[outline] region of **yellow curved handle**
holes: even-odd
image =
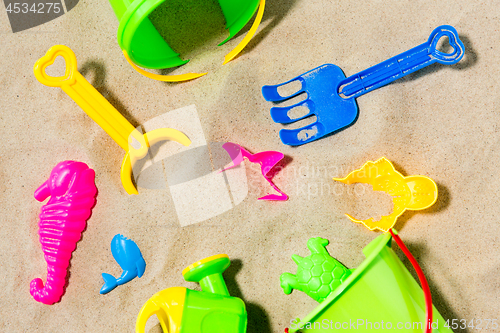
[[[160,314],[163,310],[151,300],[148,300],[141,310],[136,323],[136,333],[145,333],[146,324],[150,317],[157,314],[157,317],[160,322],[163,332],[170,333],[165,322],[164,322],[163,318]]]
[[[148,320],[152,315],[156,315],[164,333],[180,333],[183,320],[183,315],[186,299],[186,295],[188,290],[184,287],[173,287],[161,291],[152,296],[143,306],[140,311],[136,323],[136,333],[144,333],[146,324]]]
[[[138,72],[144,76],[158,81],[171,82],[181,82],[191,80],[205,75],[208,73],[189,73],[177,75],[162,75],[151,73],[142,69],[135,64],[129,57],[126,51],[127,50],[123,50],[124,55],[129,64]]]
[[[226,64],[238,55],[245,47],[250,41],[253,37],[257,30],[262,20],[265,6],[265,0],[261,0],[260,2],[258,11],[255,20],[247,34],[239,44],[230,52],[226,55],[223,64],[224,65]]]
[[[146,140],[149,147],[161,141],[169,140],[177,142],[185,146],[189,146],[191,144],[191,140],[182,132],[178,130],[169,128],[162,128],[156,129],[145,133]]]
[[[132,181],[132,165],[129,153],[127,151],[121,165],[120,176],[120,177],[122,184],[126,192],[130,195],[136,195],[139,193],[138,192],[135,186]]]
[[[147,147],[150,147],[158,142],[168,140],[177,142],[185,146],[189,146],[191,144],[191,140],[183,133],[175,129],[167,128],[161,128],[145,133],[144,137]],[[121,181],[124,188],[128,194],[139,194],[132,180],[133,172],[133,166],[136,161],[146,156],[136,155],[134,150],[126,153],[126,154],[122,162],[120,174]]]

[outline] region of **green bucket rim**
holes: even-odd
[[[366,246],[362,250],[365,255],[369,254],[366,258],[353,272],[342,284],[338,287],[322,302],[311,312],[297,324],[297,328],[288,330],[291,333],[296,332],[302,329],[309,322],[315,318],[342,295],[350,286],[354,284],[360,275],[362,275],[373,262],[382,250],[387,246],[391,247],[390,241],[392,240],[392,236],[388,233],[384,233],[376,238]]]
[[[152,69],[172,68],[186,64],[190,60],[182,60],[179,53],[173,50],[170,46],[153,26],[154,31],[151,29],[152,24],[148,16],[164,2],[169,0],[135,0],[128,4],[126,0],[109,0],[119,20],[119,25],[117,35],[118,43],[121,49],[125,51],[130,59],[139,66]],[[218,0],[220,5],[226,22],[226,28],[229,32],[229,36],[218,45],[224,44],[236,35],[251,19],[259,8],[260,0],[246,0],[246,3],[241,5],[242,9],[238,12],[234,12],[234,8],[227,8],[228,0]],[[140,27],[145,28],[144,24],[151,25],[148,29],[150,41],[157,44],[149,48],[153,54],[149,60],[147,57],[136,57],[132,48],[132,44]],[[127,7],[120,17],[113,4]]]
[[[126,51],[131,60],[135,63],[143,67],[156,69],[180,66],[190,61],[180,59],[179,54],[173,50],[163,38],[161,38],[160,34],[156,31],[157,36],[154,36],[160,44],[160,48],[168,52],[169,56],[159,61],[155,61],[153,65],[151,60],[147,62],[137,59],[131,45],[139,28],[146,20],[149,21],[149,15],[166,0],[135,0],[129,5],[121,17],[118,29],[117,36],[118,43],[122,49]]]

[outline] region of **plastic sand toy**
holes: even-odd
[[[397,325],[402,323],[401,331],[419,333],[425,332],[444,333],[453,333],[450,329],[444,326],[446,322],[431,303],[432,313],[430,319],[426,315],[429,298],[425,297],[422,290],[391,247],[391,240],[393,236],[389,232],[379,236],[362,250],[366,258],[356,269],[351,270],[349,275],[345,276],[346,269],[335,259],[331,258],[336,265],[339,272],[336,277],[340,282],[335,283],[334,287],[314,310],[302,319],[293,319],[289,328],[289,332],[315,333],[339,330],[362,332],[375,332],[397,330]],[[321,266],[314,262],[310,264],[303,258],[297,271],[297,278],[299,278],[299,269],[303,280],[309,279],[307,283],[315,289],[320,285],[324,286],[328,284],[316,278],[329,280],[332,275],[330,267]],[[324,245],[326,241],[319,238],[313,238],[308,241],[308,246],[314,244]],[[284,273],[281,279],[285,279],[289,273]],[[311,297],[315,298],[310,291],[306,291]],[[398,237],[395,232],[394,237],[398,242]],[[411,327],[403,325],[410,322]],[[425,282],[425,289],[429,288]],[[327,260],[322,258],[323,263]],[[324,254],[323,250],[318,251]]]
[[[164,140],[172,140],[180,143],[185,146],[189,146],[191,142],[188,137],[178,130],[167,128],[158,129],[142,134],[131,124],[78,72],[76,57],[71,49],[63,45],[57,45],[50,48],[45,55],[34,64],[34,73],[39,82],[49,87],[59,87],[65,92],[103,129],[108,133],[111,137],[126,153],[121,166],[121,180],[124,188],[128,194],[138,194],[137,190],[132,181],[132,167],[135,162],[145,157],[150,146]],[[47,67],[53,64],[57,56],[62,56],[66,63],[65,75],[60,77],[51,77],[45,71]]]
[[[258,199],[263,200],[286,201],[289,197],[277,187],[272,181],[273,174],[271,172],[275,167],[284,157],[283,153],[275,151],[266,151],[254,154],[250,153],[241,146],[233,143],[228,142],[223,145],[223,147],[228,153],[233,161],[233,165],[221,171],[221,172],[237,166],[242,163],[245,157],[252,163],[258,163],[261,167],[262,174],[268,182],[280,195],[272,194],[268,194]]]
[[[379,88],[416,71],[437,62],[446,65],[451,65],[460,61],[464,54],[464,45],[460,40],[457,32],[452,26],[444,25],[435,29],[431,34],[427,42],[363,71],[346,78],[343,72],[338,66],[331,64],[325,64],[303,74],[287,82],[276,85],[267,85],[262,88],[262,94],[267,101],[278,102],[284,101],[303,93],[307,93],[307,98],[299,103],[286,107],[271,107],[271,118],[277,123],[286,124],[296,122],[313,115],[317,118],[315,122],[298,129],[282,129],[279,134],[283,143],[292,146],[302,145],[339,131],[353,124],[358,116],[358,109],[356,98],[375,89]],[[301,89],[287,96],[282,96],[277,88],[295,81],[301,82]],[[446,36],[453,50],[449,53],[442,52],[437,49],[438,41]]]
[[[319,302],[324,301],[326,297],[340,285],[352,272],[335,259],[330,256],[326,249],[326,245],[328,245],[328,240],[318,237],[309,239],[307,246],[311,252],[310,256],[303,258],[297,255],[292,255],[292,258],[298,266],[296,276],[289,273],[284,273],[280,276],[281,286],[286,294],[290,294],[293,289],[300,290]]]
[[[374,162],[369,161],[364,164],[362,168],[352,171],[349,175],[344,178],[332,178],[335,180],[346,184],[363,183],[369,184],[373,186],[373,190],[385,192],[393,197],[394,208],[391,214],[387,216],[383,216],[379,221],[375,221],[371,218],[366,220],[358,220],[348,214],[345,215],[354,222],[361,223],[371,230],[377,229],[382,231],[387,232],[395,225],[397,218],[407,210],[422,210],[430,207],[436,202],[438,194],[438,189],[436,183],[428,177],[424,176],[409,176],[405,177],[400,173],[395,170],[391,162],[384,157]]]
[[[244,303],[241,299],[230,296],[222,274],[230,266],[230,261],[227,255],[220,254],[199,261],[184,269],[183,274],[185,281],[199,282],[202,292],[181,287],[175,287],[166,289],[155,294],[146,302],[140,311],[136,325],[136,333],[144,333],[146,323],[150,316],[157,315],[163,332],[174,333],[245,333],[247,324],[247,314]]]
[[[114,236],[111,242],[111,251],[114,258],[118,264],[119,264],[123,271],[120,277],[116,278],[111,275],[106,273],[101,273],[105,283],[100,290],[100,294],[104,294],[108,293],[114,289],[119,285],[122,285],[132,280],[137,277],[142,277],[146,267],[146,263],[142,256],[140,249],[135,242],[119,234]]]
[[[56,165],[53,169],[48,180],[43,183],[35,192],[35,199],[41,202],[50,197],[47,203],[42,207],[39,217],[39,229],[40,241],[47,265],[47,278],[45,286],[40,278],[32,280],[30,286],[30,293],[36,301],[46,304],[53,304],[59,301],[64,293],[71,256],[86,227],[86,220],[90,217],[92,209],[96,202],[97,189],[95,185],[95,172],[84,163],[73,161],[64,161]]]
[[[153,69],[169,68],[183,65],[189,61],[181,59],[178,53],[174,51],[162,37],[151,22],[148,16],[166,0],[140,0],[136,1],[122,0],[109,0],[112,7],[120,23],[117,35],[118,43],[128,61],[138,72],[152,79],[172,82],[190,80],[206,74],[207,73],[191,73],[179,75],[160,75],[150,73],[141,69],[137,66]],[[255,33],[262,19],[266,0],[218,0],[219,4],[226,20],[226,27],[229,31],[229,37],[220,44],[224,44],[236,35],[251,19],[258,10],[254,23],[245,37],[225,58],[224,64],[236,57],[249,42]]]

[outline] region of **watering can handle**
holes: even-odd
[[[421,268],[416,260],[400,238],[397,233],[394,229],[389,229],[390,232],[393,238],[403,252],[410,261],[415,270],[417,274],[424,293],[426,305],[426,310],[425,333],[432,333],[433,307],[432,302],[432,298],[429,286],[426,278]]]
[[[447,65],[454,64],[461,60],[464,54],[464,46],[458,35],[456,29],[448,25],[443,25],[436,28],[431,34],[427,42],[391,58],[383,62],[342,80],[337,87],[337,92],[341,98],[349,99],[358,97],[366,93],[388,84],[400,78],[432,64],[436,62]],[[450,46],[454,49],[451,53],[446,53],[442,52],[437,49],[437,43],[443,37],[448,37]]]

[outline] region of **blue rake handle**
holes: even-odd
[[[391,58],[383,62],[342,80],[338,85],[336,90],[339,96],[344,99],[356,98],[366,93],[390,83],[400,78],[432,64],[436,62],[448,65],[454,64],[460,61],[464,54],[464,45],[460,40],[457,32],[454,27],[447,25],[443,25],[436,28],[431,34],[427,42]],[[450,46],[454,48],[452,53],[445,53],[437,50],[437,43],[443,37],[448,37]]]

